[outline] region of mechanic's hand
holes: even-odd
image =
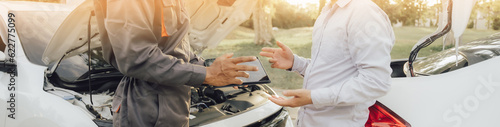
[[[273,64],[271,66],[272,68],[287,69],[291,69],[293,65],[293,62],[294,58],[293,53],[289,47],[278,41],[277,40],[277,45],[281,48],[272,48],[266,47],[262,48],[262,52],[258,53],[262,56],[266,57],[270,57],[269,62]]]
[[[232,84],[243,84],[242,80],[238,79],[235,78],[237,77],[243,77],[248,78],[249,74],[242,71],[257,71],[257,67],[253,66],[243,65],[237,65],[237,64],[245,62],[255,61],[257,57],[251,56],[245,56],[241,57],[231,58],[234,54],[230,53],[232,54],[226,54],[219,57],[213,62],[211,66],[205,68],[207,72],[205,80],[202,84],[207,84],[215,86],[224,86]]]
[[[292,96],[294,97],[290,99],[286,99],[282,97],[279,97],[275,96],[269,97],[269,101],[270,100],[276,104],[281,106],[296,107],[302,106],[313,103],[311,97],[311,91],[306,89],[298,89],[296,90],[287,90],[283,92],[283,95],[286,96]]]

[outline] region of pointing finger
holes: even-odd
[[[266,57],[273,57],[273,53],[267,52],[260,52],[259,55]]]
[[[278,48],[273,48],[266,47],[262,48],[262,51],[266,52],[270,52],[273,53],[277,50],[281,50]]]
[[[284,51],[288,50],[288,47],[284,44],[279,41],[276,42],[279,47]]]

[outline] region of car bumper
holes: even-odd
[[[230,118],[204,125],[202,126],[210,127],[214,126],[215,127],[224,127],[245,126],[260,126],[283,127],[293,127],[293,123],[290,116],[289,115],[288,111],[284,109],[284,108],[269,101],[263,105],[259,107],[238,115],[234,116]]]

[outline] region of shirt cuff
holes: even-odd
[[[321,108],[326,106],[330,106],[334,104],[334,100],[336,100],[337,96],[337,95],[334,91],[329,88],[323,88],[319,89],[311,90],[311,97],[313,104],[314,107],[317,108]]]
[[[290,71],[294,71],[301,72],[304,68],[303,69],[304,65],[305,67],[306,61],[303,61],[302,58],[295,54],[294,55],[294,59],[292,67]]]
[[[195,87],[201,86],[201,84],[205,81],[206,75],[206,68],[202,66],[197,65],[193,65],[192,68],[192,72],[190,80],[187,83],[187,85]]]

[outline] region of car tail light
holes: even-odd
[[[365,127],[411,127],[411,125],[406,121],[399,116],[384,105],[381,103],[377,101],[374,105],[369,108],[370,114],[369,112],[369,117],[365,125]]]

